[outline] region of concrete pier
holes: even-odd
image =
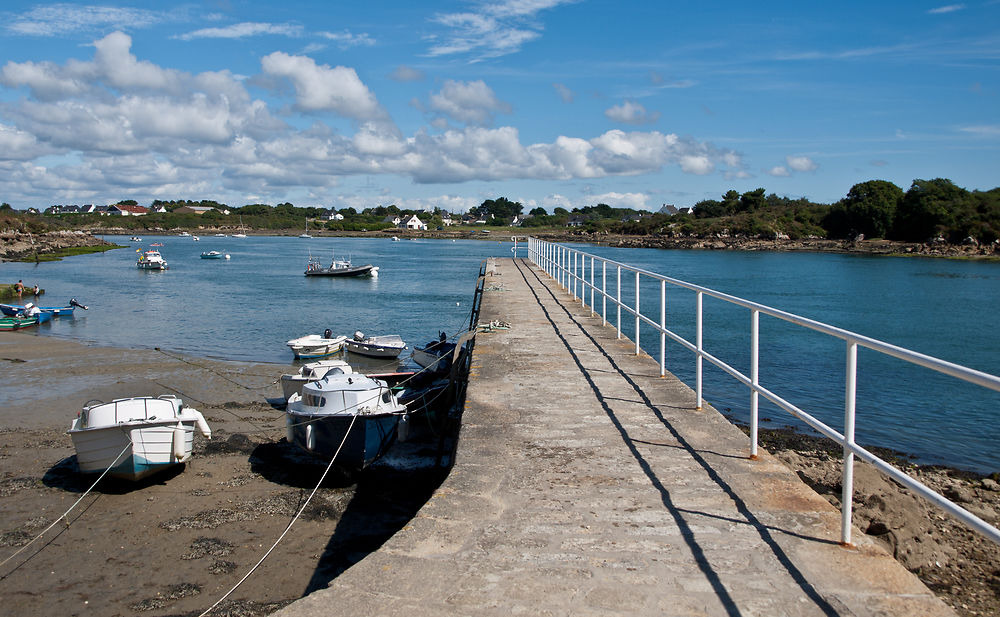
[[[486,282],[480,324],[501,319],[511,327],[478,334],[455,465],[446,481],[406,528],[322,589],[276,613],[283,617],[473,615],[661,615],[778,616],[955,615],[919,581],[858,530],[853,549],[838,546],[840,513],[767,453],[750,462],[748,438],[709,406],[696,411],[694,392],[673,377],[660,378],[656,361],[633,353],[634,348],[526,261],[507,259]]]

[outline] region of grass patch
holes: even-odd
[[[129,247],[119,245],[97,245],[93,246],[88,246],[68,247],[54,250],[51,252],[42,253],[24,256],[16,260],[22,262],[43,262],[60,261],[65,257],[104,252],[110,250]]]

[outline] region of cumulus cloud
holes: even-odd
[[[289,79],[294,88],[297,96],[296,104],[298,108],[307,111],[331,111],[347,117],[362,120],[367,119],[384,118],[386,114],[366,85],[362,82],[353,68],[338,66],[319,65],[311,58],[304,56],[295,56],[280,52],[274,52],[264,57],[261,61],[263,72],[269,76]]]
[[[602,203],[618,208],[647,209],[648,195],[641,193],[628,193],[609,192],[601,194],[592,195],[590,199],[594,204]]]
[[[808,156],[786,156],[786,162],[788,167],[793,170],[799,172],[806,172],[815,171],[819,166]]]
[[[605,116],[613,121],[627,124],[636,125],[650,124],[656,122],[660,116],[659,112],[652,113],[648,112],[641,104],[628,100],[620,105],[614,106],[604,111]]]
[[[766,174],[776,177],[787,177],[791,175],[788,169],[784,166],[776,166],[766,170]]]
[[[194,74],[154,64],[132,54],[130,37],[118,31],[94,42],[92,59],[53,63],[7,62],[0,70],[0,87],[25,91],[22,100],[4,102],[0,138],[0,194],[36,197],[42,201],[82,199],[101,188],[114,196],[214,198],[235,195],[285,200],[290,189],[319,194],[348,175],[394,175],[424,184],[512,180],[581,180],[651,173],[672,166],[690,174],[740,173],[744,166],[740,153],[669,133],[614,130],[591,136],[558,135],[544,142],[523,142],[517,127],[488,128],[497,114],[511,111],[483,81],[448,81],[430,98],[425,110],[464,124],[401,134],[352,67],[319,65],[311,57],[275,52],[261,58],[262,79],[287,82],[293,87],[274,91],[276,101],[255,100],[242,81],[224,70]],[[350,119],[354,130],[333,129],[318,112],[329,112]],[[602,200],[640,204],[641,194],[607,194]],[[273,105],[289,116],[287,122],[271,110]],[[62,161],[58,166],[39,161]]]
[[[462,123],[480,126],[486,126],[492,124],[495,113],[511,113],[510,105],[500,100],[491,88],[481,80],[467,82],[446,80],[439,92],[431,95],[428,109],[445,115],[454,120]]]

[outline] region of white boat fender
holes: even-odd
[[[409,414],[405,413],[400,419],[397,426],[397,440],[401,442],[407,441],[409,433]]]
[[[310,423],[306,425],[306,436],[305,441],[307,451],[315,451],[315,434],[313,429],[313,425]]]
[[[173,430],[172,445],[173,456],[177,462],[181,462],[185,455],[185,433],[183,423],[179,421]]]
[[[207,439],[211,439],[212,433],[210,428],[206,420],[201,412],[191,408],[187,409],[195,414],[196,425],[203,436]]]
[[[294,439],[294,421],[292,415],[286,415],[286,439],[288,443],[293,443]]]

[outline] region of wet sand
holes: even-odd
[[[136,483],[106,479],[54,528],[0,568],[0,589],[6,615],[198,615],[222,597],[253,567],[285,529],[320,478],[325,467],[286,442],[278,376],[293,370],[291,365],[240,363],[186,357],[156,350],[126,350],[96,347],[25,333],[3,333],[0,344],[0,513],[0,561],[8,558],[58,518],[86,491],[95,478],[77,473],[73,445],[65,430],[86,401],[145,395],[175,394],[204,414],[214,434],[210,442],[196,434],[194,458],[187,464]],[[436,440],[419,422],[414,422],[412,439],[396,445],[383,460],[353,480],[332,472],[287,536],[251,577],[211,614],[215,615],[265,615],[319,587],[379,546],[411,518],[441,480],[435,464]]]

